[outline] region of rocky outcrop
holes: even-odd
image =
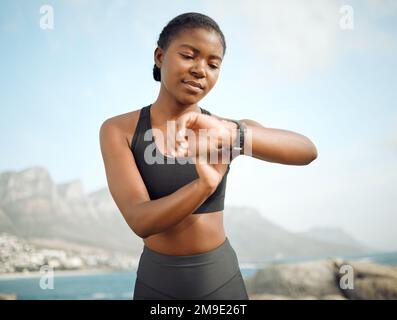
[[[336,260],[335,264],[338,270],[344,265],[350,265],[354,273],[354,288],[350,290],[343,290],[344,294],[348,299],[359,300],[363,299],[368,300],[388,299],[397,300],[397,266],[380,265],[372,263],[366,262],[348,261]],[[340,278],[340,274],[336,275]]]
[[[292,264],[285,264],[271,265],[263,269],[257,271],[255,275],[247,280],[247,289],[252,300],[261,299],[281,300],[288,299],[320,299],[324,300],[347,299],[359,300],[364,299],[397,299],[397,266],[388,266],[365,262],[357,261],[345,261],[341,259],[330,259]],[[350,270],[352,278],[351,284],[347,285],[344,278],[347,274],[346,270]],[[348,269],[343,267],[348,265]]]
[[[276,265],[272,265],[264,269],[259,270],[251,280],[247,288],[251,293],[270,294],[278,296],[286,296],[295,298],[309,296],[321,297],[327,295],[340,295],[340,291],[337,285],[335,275],[335,267],[332,260],[325,260],[323,261],[317,261],[294,264]]]
[[[17,298],[16,294],[0,294],[0,300],[16,300]]]

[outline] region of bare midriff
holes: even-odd
[[[178,224],[165,231],[148,237],[144,239],[145,245],[150,249],[159,253],[170,255],[175,255],[179,256],[184,255],[192,255],[206,252],[214,249],[220,246],[225,240],[225,234],[223,220],[223,211],[200,214],[191,214],[188,216]]]

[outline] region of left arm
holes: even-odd
[[[291,131],[264,127],[259,123],[249,119],[243,119],[241,120],[247,127],[247,131],[251,131],[246,135],[245,142],[245,150],[251,150],[252,154],[243,153],[245,154],[261,160],[283,164],[294,165],[307,165],[317,158],[317,149],[311,140],[303,135]],[[235,139],[237,125],[217,116],[218,119],[227,121],[222,121],[226,127],[230,130],[233,142]]]
[[[310,139],[298,133],[286,130],[263,127],[260,123],[249,119],[242,119],[241,121],[247,126],[247,132],[245,138],[243,154],[265,161],[291,165],[307,165],[317,158],[317,149]],[[186,127],[193,130],[206,129],[217,129],[218,135],[218,140],[222,145],[224,141],[229,145],[235,141],[237,133],[237,125],[229,119],[220,117],[213,114],[209,115],[205,115],[194,112],[188,112],[179,117],[177,123],[177,131],[181,137],[181,141],[186,141]],[[185,151],[181,150],[181,157]]]

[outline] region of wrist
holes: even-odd
[[[199,191],[203,192],[208,196],[210,195],[216,190],[217,186],[217,185],[215,186],[208,183],[202,179],[200,178],[198,178],[195,182]]]
[[[238,125],[234,122],[226,120],[223,120],[225,128],[226,128],[227,135],[223,142],[227,144],[227,145],[223,147],[231,148],[233,146],[237,138],[238,134]]]

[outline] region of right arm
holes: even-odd
[[[130,228],[141,238],[145,238],[164,231],[173,226],[179,223],[198,208],[215,190],[216,186],[206,183],[204,179],[199,178],[185,185],[173,193],[161,198],[154,200],[150,199],[148,192],[137,167],[135,161],[133,154],[130,149],[127,139],[122,135],[119,128],[107,119],[102,125],[100,129],[100,143],[102,156],[104,163],[109,190],[116,204]]]

